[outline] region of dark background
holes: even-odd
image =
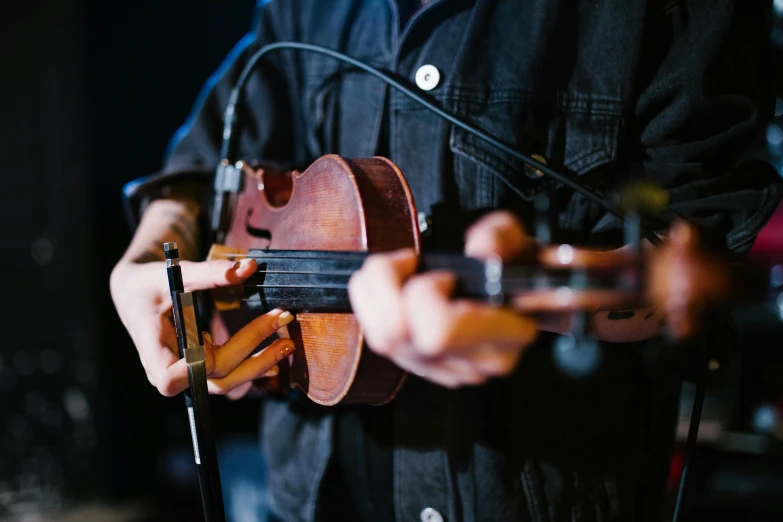
[[[0,2],[0,176],[2,180],[3,268],[8,292],[2,316],[5,341],[0,349],[0,518],[37,520],[35,513],[73,514],[74,519],[111,520],[153,513],[151,520],[199,520],[200,508],[183,399],[163,399],[147,381],[137,355],[114,310],[108,290],[109,273],[131,238],[120,208],[121,187],[126,182],[159,169],[168,139],[185,120],[202,85],[237,41],[252,27],[253,0],[121,1],[37,0]],[[224,402],[220,409],[226,431],[255,435],[257,404]],[[82,506],[110,505],[115,510],[104,512]]]
[[[147,382],[136,353],[116,315],[108,291],[109,273],[131,237],[120,210],[120,190],[126,181],[158,170],[169,138],[184,121],[202,85],[232,47],[251,26],[253,0],[194,0],[124,2],[89,0],[36,0],[0,3],[0,173],[2,201],[3,325],[4,341],[0,350],[0,520],[200,520],[201,514],[182,399],[163,399]],[[758,406],[783,398],[783,358],[774,348],[782,346],[779,324],[768,307],[739,313],[747,350],[714,388],[708,406],[691,507],[692,520],[783,520],[783,465],[778,439],[753,424]],[[251,401],[235,403],[216,398],[222,436],[255,436],[257,405]],[[780,165],[783,132],[775,125],[759,138],[757,153]],[[766,231],[772,244],[783,229],[779,223]],[[783,45],[783,33],[778,30],[770,38]],[[672,485],[679,469],[675,457]],[[769,73],[780,78],[780,68]]]

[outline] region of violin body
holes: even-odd
[[[245,166],[244,186],[235,201],[232,219],[225,241],[225,247],[245,252],[257,249],[357,252],[383,252],[408,247],[419,251],[420,240],[415,206],[408,186],[401,172],[392,162],[384,158],[346,159],[330,154],[321,158],[303,172],[282,172]],[[407,374],[388,360],[380,357],[366,347],[361,329],[351,313],[316,313],[297,313],[297,320],[280,333],[294,340],[296,348],[289,361],[288,384],[300,388],[314,402],[324,405],[358,403],[380,405],[392,400],[403,384]],[[213,321],[212,330],[216,342],[221,343],[259,313],[243,303],[237,309],[220,311],[219,321]]]

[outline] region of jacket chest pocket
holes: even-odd
[[[456,110],[469,121],[523,153],[543,160],[549,166],[566,169],[581,176],[616,161],[621,120],[619,111],[607,106],[597,107],[588,103],[562,102],[552,110],[542,109],[530,102],[504,101],[491,101],[487,103],[458,102]],[[514,157],[461,128],[454,127],[450,136],[450,148],[454,155],[454,175],[463,208],[482,208],[500,205],[515,194],[529,201],[539,194],[560,188],[560,184]]]
[[[372,77],[364,73],[336,63],[323,64],[319,62],[303,73],[302,95],[303,119],[306,129],[306,143],[311,156],[316,157],[330,153],[334,153],[349,157],[369,157],[374,155],[380,118],[383,110],[384,96],[383,85]],[[358,58],[364,62],[380,68],[385,61],[385,55],[369,55]]]

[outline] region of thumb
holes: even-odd
[[[180,263],[185,291],[206,290],[218,287],[235,285],[241,283],[257,271],[257,264],[255,260],[247,258],[240,261],[224,260],[217,260],[201,262],[192,262],[184,261]]]

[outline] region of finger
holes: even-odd
[[[462,355],[435,357],[424,356],[412,349],[395,348],[389,357],[395,364],[409,372],[442,386],[452,388],[468,385],[478,385],[493,377],[508,374],[515,368],[520,356],[520,351],[513,352],[485,345],[477,347],[476,354],[479,364]],[[474,352],[468,352],[472,358]],[[491,347],[493,352],[487,353]]]
[[[140,340],[139,351],[144,353],[144,358],[149,366],[149,373],[153,384],[164,397],[171,397],[177,395],[188,387],[187,365],[184,359],[179,358],[170,348],[162,343],[159,337],[150,335]]]
[[[565,244],[544,248],[539,252],[538,259],[539,263],[548,267],[563,268],[588,268],[606,270],[620,270],[634,267],[638,262],[638,255],[632,250],[625,247],[617,249],[603,251],[587,248],[580,248]]]
[[[153,356],[156,367],[164,368],[158,378],[162,381],[155,385],[164,396],[172,396],[179,393],[189,386],[187,378],[187,365],[177,362],[184,361],[180,356],[178,341],[175,327],[167,316],[160,317],[161,327],[159,335],[159,346]],[[213,363],[212,352],[205,349],[206,364],[208,369]]]
[[[175,396],[188,387],[188,381],[187,366],[184,359],[180,358],[168,345],[162,343],[160,337],[150,337],[140,346],[140,351],[144,351],[146,360],[150,366],[150,374],[154,380],[153,384],[163,396],[168,397]]]
[[[498,256],[505,260],[517,257],[525,250],[535,243],[528,237],[520,221],[510,213],[505,211],[496,211],[485,216],[471,226],[467,231],[465,237],[465,246],[464,251],[466,256],[482,259]]]
[[[205,331],[202,334],[205,356],[205,363],[206,373],[209,377],[214,371],[215,365],[215,348],[213,339],[210,333]]]
[[[515,370],[521,357],[522,350],[509,350],[502,346],[488,345],[479,345],[475,349],[468,352],[468,358],[464,360],[465,364],[469,364],[472,370],[485,378],[506,376]]]
[[[176,345],[176,337],[173,333],[173,328],[166,317],[153,315],[149,319],[141,318],[143,324],[155,325],[157,321],[157,326],[133,333],[133,338],[151,384],[156,387],[161,394],[168,397],[178,394],[188,386],[186,364],[178,357]],[[166,325],[170,326],[172,331],[167,330]]]
[[[508,304],[515,310],[522,313],[563,313],[578,310],[603,308],[608,309],[626,308],[636,306],[638,299],[636,295],[626,292],[605,289],[601,290],[578,291],[568,287],[561,287],[556,289],[532,290],[512,296]]]
[[[568,332],[571,330],[573,322],[573,313],[569,312],[563,313],[553,313],[545,312],[536,315],[537,328],[541,331],[551,332],[563,334]]]
[[[225,286],[229,286],[239,284],[255,273],[257,269],[257,264],[255,260],[247,258],[240,261],[222,260],[217,260],[202,262],[181,261],[182,274],[185,291],[204,290]]]
[[[479,385],[489,378],[477,371],[474,367],[463,360],[445,358],[436,360],[419,358],[414,355],[407,357],[400,361],[394,362],[415,375],[434,383],[449,388],[456,388],[468,385]]]
[[[238,400],[245,396],[253,386],[253,381],[249,381],[229,391],[225,394],[228,399],[233,400]]]
[[[668,235],[668,239],[671,243],[679,245],[688,249],[695,249],[701,244],[701,239],[697,228],[692,224],[682,219],[678,219],[671,225]]]
[[[279,362],[293,353],[294,349],[294,342],[289,339],[278,339],[260,352],[245,360],[240,364],[229,374],[221,378],[211,378],[207,381],[209,393],[223,395],[246,383],[262,377],[266,374]]]
[[[507,376],[516,369],[522,354],[522,350],[508,350],[506,346],[486,345],[477,346],[463,354],[434,358],[429,358],[413,355],[407,355],[394,362],[414,374],[443,386],[451,388],[466,386],[474,386],[482,384],[493,378]]]
[[[169,315],[160,317],[160,338],[161,344],[165,347],[172,353],[178,356],[179,352],[179,348],[176,330],[176,328],[172,322],[173,318]]]
[[[480,344],[493,344],[512,350],[531,343],[535,340],[537,333],[536,322],[506,310],[464,300],[450,301],[449,297],[452,292],[455,280],[452,275],[444,273],[429,273],[413,277],[406,285],[403,292],[404,307],[413,345],[425,356],[437,356],[471,349]]]
[[[442,356],[447,346],[454,340],[452,334],[455,326],[451,312],[452,305],[448,301],[453,292],[456,281],[455,276],[449,272],[434,271],[412,277],[406,284],[402,291],[403,308],[410,333],[411,344],[419,355],[430,357]]]
[[[405,249],[386,254],[378,254],[368,257],[360,270],[353,274],[349,281],[348,292],[353,311],[363,329],[368,345],[376,352],[384,354],[393,347],[407,339],[407,330],[401,305],[401,288],[404,280],[415,272],[418,261],[415,251],[411,249]]]
[[[232,400],[237,400],[243,398],[253,387],[256,381],[248,381],[227,393],[226,397]],[[279,375],[280,370],[278,365],[275,365],[261,377],[266,378],[273,377]]]
[[[187,364],[184,358],[177,358],[172,363],[157,374],[157,383],[156,387],[163,396],[168,397],[172,397],[180,393],[189,387]]]
[[[219,378],[224,377],[232,372],[266,339],[293,320],[294,316],[289,312],[277,309],[256,318],[246,325],[235,334],[223,345],[215,348],[215,365],[210,377]]]

